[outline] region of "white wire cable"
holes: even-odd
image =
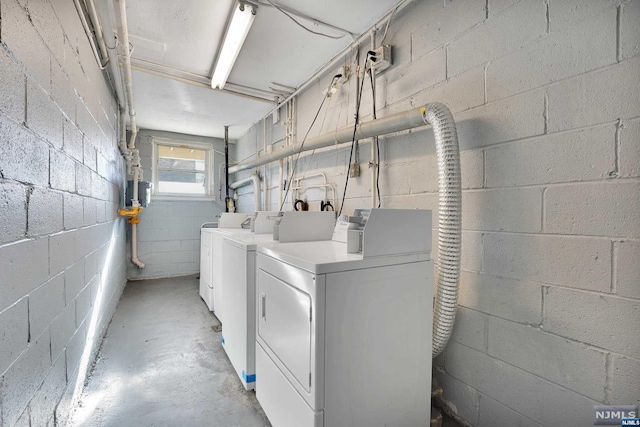
[[[389,18],[387,22],[383,36],[381,40],[380,45],[383,45],[385,40],[387,36],[388,31],[391,21],[393,18],[400,5],[399,3],[399,5],[395,7]]]
[[[350,35],[353,39],[354,38],[353,34],[345,30],[342,30],[345,34],[339,36],[335,36],[328,34],[312,30],[305,26],[297,20],[280,6],[274,3],[270,0],[266,0],[267,3],[282,13],[299,26],[305,30],[313,34],[337,40],[342,38],[346,35]],[[326,25],[328,25],[309,17],[304,17],[317,23]],[[340,30],[334,26],[336,30]]]

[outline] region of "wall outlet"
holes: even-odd
[[[353,163],[350,165],[349,176],[352,178],[359,177],[360,175],[360,167],[359,163]]]
[[[371,66],[369,67],[375,69],[377,73],[384,71],[392,65],[392,49],[391,45],[382,45],[374,50],[375,54],[375,61],[370,60]]]
[[[351,70],[349,66],[342,66],[338,71],[336,74],[341,74],[341,77],[337,79],[337,84],[342,84],[346,83],[349,79],[350,78]]]

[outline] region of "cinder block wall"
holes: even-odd
[[[457,325],[445,353],[435,360],[434,377],[444,389],[444,398],[459,416],[474,426],[592,426],[594,404],[640,404],[640,347],[637,328],[640,323],[640,73],[640,3],[636,1],[565,0],[559,1],[529,0],[427,0],[415,2],[393,18],[385,43],[393,45],[394,65],[378,76],[377,106],[379,118],[438,100],[448,105],[456,118],[462,151],[463,195],[463,243],[462,274]],[[437,170],[432,130],[421,128],[380,139],[381,163],[380,182],[383,208],[431,208],[437,223]],[[342,196],[349,153],[348,145],[301,155],[296,176],[324,172]],[[327,133],[353,122],[355,109],[354,78],[326,102],[309,136]],[[361,178],[350,179],[344,211],[370,206],[369,141],[360,142]],[[322,92],[337,69],[326,74],[298,97],[298,143],[302,140],[322,100]],[[239,141],[237,158],[246,158],[262,148],[262,126],[260,122]],[[268,207],[277,208],[278,167],[273,164],[260,169],[268,188]],[[365,122],[371,118],[371,91],[367,82],[361,103]],[[315,211],[324,191],[310,190],[305,193]],[[252,210],[250,189],[244,189],[240,207]],[[268,126],[268,137],[282,135],[282,125]],[[380,41],[384,28],[376,33]]]
[[[146,265],[142,270],[130,262],[130,227],[127,228],[129,241],[128,250],[127,276],[131,279],[142,279],[179,276],[199,273],[200,269],[200,226],[206,222],[217,222],[217,216],[224,211],[224,191],[221,202],[218,192],[219,188],[218,172],[220,165],[224,163],[224,143],[221,139],[195,136],[161,131],[141,130],[138,134],[136,146],[140,150],[141,162],[144,172],[144,180],[152,182],[152,146],[154,137],[175,142],[185,141],[211,144],[214,149],[214,163],[212,169],[214,174],[215,200],[180,200],[152,196],[152,202],[140,215],[141,222],[138,227],[138,256]]]
[[[111,317],[125,283],[125,222],[117,217],[123,181],[123,166],[117,147],[117,104],[93,56],[72,1],[0,0],[0,61],[0,426],[63,426],[78,396],[104,331]]]

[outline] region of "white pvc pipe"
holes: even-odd
[[[130,149],[135,148],[135,140],[137,133],[137,129],[135,115],[132,72],[131,61],[131,52],[129,46],[129,41],[126,12],[126,4],[125,0],[114,0],[116,4],[115,11],[116,15],[118,39],[118,45],[122,51],[119,56],[119,60],[123,73],[125,87],[125,91],[127,99],[127,105],[129,110],[131,134],[129,144]]]
[[[94,0],[86,0],[87,7],[94,30],[95,36],[97,40],[101,55],[105,58],[104,68],[109,62],[109,56],[102,29],[95,5]]]
[[[258,176],[256,175],[252,175],[253,190],[254,200],[254,206],[255,210],[264,210],[262,206],[261,205],[261,199],[260,180]]]
[[[254,210],[257,211],[263,210],[261,205],[260,188],[260,179],[256,174],[252,174],[250,177],[234,182],[229,185],[229,188],[235,190],[241,187],[251,184],[253,185],[253,196]]]
[[[108,64],[109,60],[108,55],[106,56],[107,60],[103,63],[97,48],[95,44],[95,41],[88,23],[86,17],[79,0],[73,0],[78,13],[84,30],[89,40],[92,52],[97,62],[100,69],[104,70]]]
[[[325,200],[329,199],[328,198],[327,193],[327,188],[330,188],[332,191],[332,197],[333,203],[332,205],[335,210],[336,202],[336,191],[333,184],[328,183],[324,184],[313,184],[302,186],[291,187],[290,189],[295,191],[295,196],[291,199],[299,199],[299,190],[305,190],[311,188],[319,188],[324,189],[325,193]]]
[[[120,150],[123,154],[127,147],[126,134],[126,114],[123,108],[121,108],[120,111],[120,136],[118,145],[119,145]]]
[[[139,172],[139,168],[138,167],[134,167],[134,172],[133,177],[134,175],[133,186],[133,193],[132,206],[137,208],[140,204],[139,203]]]
[[[336,198],[335,189],[333,185],[328,183],[327,175],[321,172],[292,179],[292,185],[293,185],[290,189],[294,191],[294,195],[291,200],[299,199],[299,194],[298,190],[303,190],[309,188],[324,188],[324,200],[328,200],[328,195],[327,188],[331,188],[333,193],[333,205],[335,210]],[[325,180],[323,184],[310,184],[302,186],[300,184],[301,181],[307,179],[313,178],[315,177],[321,177]]]
[[[284,160],[280,158],[279,163],[279,168],[278,173],[279,171],[278,194],[278,210],[283,204],[283,192],[284,170],[284,164],[283,166]]]
[[[144,268],[145,264],[138,258],[137,243],[137,224],[131,224],[132,236],[132,257],[131,259],[134,264],[140,268]],[[138,196],[139,170],[136,166],[134,171],[133,190],[133,195],[132,206],[135,207],[139,206]]]
[[[351,143],[355,126],[351,124],[335,131],[306,140],[303,147],[301,144],[295,144],[262,156],[254,160],[242,162],[229,168],[229,173],[235,173],[241,171],[258,167],[268,163],[292,156],[302,151],[308,151],[345,143]],[[382,118],[361,123],[356,126],[356,140],[364,139],[395,132],[411,129],[425,125],[422,112],[427,107],[419,107]]]
[[[131,225],[132,235],[132,256],[131,260],[134,264],[140,268],[145,268],[145,264],[138,258],[137,251],[137,224],[133,224]]]
[[[125,0],[114,0],[116,4],[115,11],[117,24],[118,42],[121,52],[119,56],[119,64],[122,69],[125,86],[125,93],[127,100],[127,105],[129,112],[131,133],[127,151],[127,160],[129,169],[132,169],[134,178],[133,183],[133,192],[132,207],[140,207],[139,201],[138,186],[141,173],[139,153],[135,148],[135,144],[137,133],[135,114],[133,90],[133,84],[131,64],[128,31],[126,13],[126,5]],[[138,258],[137,247],[137,224],[131,224],[132,252],[132,262],[140,268],[144,268],[145,264]]]

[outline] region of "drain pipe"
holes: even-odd
[[[278,208],[279,208],[283,205],[284,181],[284,163],[283,159],[279,159],[278,175],[279,179],[278,184]]]
[[[130,219],[132,236],[132,262],[141,269],[145,267],[145,264],[138,258],[137,243],[137,225],[140,221],[140,219],[136,217]],[[138,188],[140,167],[136,167],[134,170],[133,191],[133,196],[132,207],[141,209],[138,199]]]
[[[125,92],[127,99],[127,105],[129,112],[131,133],[128,148],[135,149],[135,141],[137,134],[137,129],[135,116],[132,73],[131,60],[131,54],[129,41],[126,11],[126,4],[125,0],[114,0],[116,4],[115,8],[117,24],[118,44],[121,49],[119,57],[119,64],[123,72],[125,88]]]
[[[124,216],[128,216],[131,227],[132,250],[131,261],[140,268],[144,268],[145,264],[138,258],[137,247],[137,225],[140,221],[137,215],[142,211],[139,201],[138,186],[142,173],[140,162],[139,152],[135,147],[135,143],[138,131],[135,116],[133,89],[133,82],[131,64],[131,54],[129,42],[125,0],[114,0],[116,5],[115,10],[117,24],[118,44],[120,51],[118,55],[118,62],[123,74],[127,107],[129,112],[131,133],[129,142],[126,148],[125,157],[127,159],[128,173],[133,175],[133,190],[132,207],[129,209],[121,209],[120,214]]]
[[[253,195],[254,211],[262,210],[261,201],[260,179],[258,175],[255,173],[249,177],[232,183],[227,187],[234,190],[235,190],[241,187],[251,184],[253,185]]]

